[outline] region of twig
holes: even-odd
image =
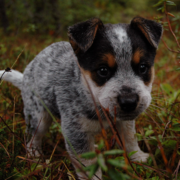
[[[175,40],[177,44],[179,49],[180,49],[180,45],[176,37],[176,36],[173,31],[171,25],[168,15],[167,9],[166,2],[164,2],[165,10],[166,17],[168,24],[168,26],[171,32],[174,37]]]
[[[139,130],[142,135],[144,138],[144,140],[150,154],[150,156],[151,156],[155,167],[158,168],[156,161],[154,157],[151,149],[145,137],[144,137],[144,133],[143,128],[140,128]]]
[[[165,174],[164,174],[160,171],[159,171],[156,169],[147,165],[137,162],[132,161],[133,164],[135,164],[146,167],[152,170],[160,173],[168,178],[169,178],[169,176]]]
[[[6,72],[10,72],[11,70],[8,66],[4,71],[0,78],[0,83],[1,83],[2,79],[2,78]],[[0,84],[0,85],[1,85],[1,84]]]
[[[84,167],[86,167],[83,163],[74,157],[71,157],[71,160],[74,166],[78,168],[76,169],[79,169],[82,174],[83,172],[83,176],[84,174],[88,180],[88,176],[86,172],[83,168]],[[98,178],[100,179],[101,178],[97,177]],[[79,162],[80,162],[80,163],[79,164]],[[94,173],[94,175],[95,175],[95,174]]]
[[[163,139],[166,129],[167,129],[169,125],[172,121],[169,121],[166,125],[163,132],[162,137]]]
[[[20,140],[22,144],[24,144],[22,140],[14,133],[4,120],[0,115],[0,118],[3,122],[13,135],[14,135]]]
[[[23,49],[16,59],[12,66],[10,67],[12,68],[7,67],[3,73],[0,78],[0,86],[2,82],[1,83],[2,78],[6,71],[7,72],[11,72],[11,70],[14,66],[23,52],[25,48],[23,48]]]
[[[14,100],[13,113],[13,133],[15,129],[15,98],[14,96]],[[13,139],[12,150],[13,148],[12,153],[13,155],[14,153],[14,133],[13,135]]]
[[[179,143],[177,141],[176,147],[173,152],[172,157],[171,165],[170,166],[172,170],[175,163],[175,161],[177,154],[177,152],[179,147]]]
[[[56,144],[50,157],[49,162],[50,163],[54,153],[60,140],[61,139],[59,139]],[[46,174],[48,170],[47,168],[44,174],[44,177],[46,177]],[[39,159],[40,159],[40,158],[39,157]]]
[[[149,118],[150,116],[151,121],[152,120],[159,128],[160,126],[149,113],[152,113],[147,111],[150,111],[147,109],[145,113]]]
[[[101,106],[102,109],[104,114],[105,115],[110,127],[111,127],[111,129],[113,133],[115,136],[117,142],[120,147],[122,147],[125,152],[124,155],[125,153],[125,160],[126,158],[128,162],[136,174],[137,176],[141,178],[140,174],[138,174],[138,173],[132,164],[128,156],[126,151],[125,150],[125,146],[124,146],[118,131],[116,127],[111,119],[107,114],[103,107]]]
[[[144,136],[144,132],[142,127],[141,129],[139,129],[140,132],[144,138],[144,141],[147,147],[149,152],[154,164],[155,168],[159,169],[158,168],[158,167],[155,159],[151,149],[145,137]],[[161,174],[160,176],[159,170],[158,172],[160,179],[162,179]]]
[[[167,172],[170,172],[171,174],[171,171],[168,166],[168,161],[166,156],[162,145],[157,135],[157,132],[156,135],[155,133],[158,144],[159,148],[161,152],[162,157],[166,167]],[[154,132],[155,132],[155,131],[154,130]]]
[[[180,165],[180,159],[177,166],[177,167],[173,174],[174,176],[176,173],[176,180],[177,180],[177,177]]]
[[[93,94],[89,84],[85,76],[83,71],[80,66],[77,60],[76,61],[78,66],[83,76],[83,78],[84,78],[90,92],[93,102],[93,103],[95,107],[96,113],[98,117],[98,118],[101,128],[102,135],[105,141],[106,147],[108,151],[109,149],[109,145],[107,139],[107,135],[103,125],[103,122],[99,111],[97,105]]]
[[[39,164],[39,163],[41,159],[39,157],[38,161],[32,171],[32,173],[35,172],[36,169]]]
[[[11,67],[11,70],[13,68],[16,63],[23,52],[25,48],[26,47],[24,47],[20,54],[18,56],[15,61]]]
[[[65,166],[63,163],[62,170],[59,170],[60,168],[60,166],[59,166],[58,171],[60,171],[60,175],[58,179],[59,180],[61,180],[64,172]]]
[[[68,168],[64,162],[63,160],[62,162],[67,170],[68,171],[67,175],[71,176],[73,180],[75,180],[75,179],[71,172]]]
[[[30,176],[34,174],[35,173],[36,173],[45,168],[49,168],[53,166],[52,165],[56,164],[55,163],[49,164],[48,165],[44,163],[42,163],[32,159],[28,159],[21,156],[17,156],[17,158],[30,162],[35,163],[39,163],[37,164],[44,166],[42,168],[30,173],[27,175],[20,178],[21,179],[25,179],[29,177],[27,176]],[[72,177],[74,177],[68,174],[67,175]]]
[[[162,40],[162,41],[167,49],[172,52],[176,53],[180,53],[180,51],[178,49],[177,51],[175,50],[170,49],[167,45],[163,39]]]
[[[10,159],[10,156],[7,150],[1,142],[0,141],[0,145],[3,147],[7,154]]]

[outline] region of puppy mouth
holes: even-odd
[[[139,109],[133,110],[135,111],[128,113],[130,112],[126,112],[122,111],[120,107],[118,106],[114,106],[114,108],[110,109],[112,108],[104,108],[102,106],[97,108],[101,111],[99,112],[104,112],[102,111],[102,107],[104,109],[108,116],[109,115],[113,120],[115,116],[118,120],[124,121],[133,120],[139,116],[137,115],[139,115],[144,111],[142,111]],[[102,113],[101,116],[102,119],[106,120],[107,117],[106,116],[104,113]]]
[[[130,114],[125,113],[121,113],[121,111],[118,116],[117,114],[117,118],[118,118],[123,121],[133,120],[137,118],[138,117],[140,113],[135,112]]]
[[[140,112],[137,110],[134,111],[130,113],[126,112],[123,111],[119,109],[117,112],[116,117],[119,118],[119,119],[124,121],[129,120],[133,120],[138,117],[141,112]]]
[[[144,108],[144,106],[139,104],[134,111],[130,112],[121,111],[123,110],[119,107],[120,106],[116,107],[116,116],[113,111],[113,113],[109,113],[114,117],[115,115],[117,119],[118,118],[120,120],[124,121],[133,120],[137,118],[144,110],[143,106]]]

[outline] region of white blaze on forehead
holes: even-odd
[[[127,32],[121,27],[118,27],[114,29],[114,33],[115,32],[117,36],[119,41],[122,43],[123,43],[123,42],[128,40]]]
[[[122,64],[122,61],[126,63],[129,63],[131,61],[132,53],[132,46],[130,38],[128,36],[126,29],[126,27],[119,25],[120,26],[115,26],[110,29],[112,30],[107,31],[107,33],[109,41],[110,41],[115,53],[115,57],[117,64]]]

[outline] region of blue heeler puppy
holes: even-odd
[[[135,125],[135,118],[147,108],[151,101],[151,90],[154,77],[154,70],[153,65],[157,47],[162,34],[162,26],[156,22],[139,17],[135,17],[130,24],[110,24],[104,25],[100,19],[94,18],[71,26],[68,30],[68,34],[70,42],[60,42],[50,45],[37,55],[29,64],[26,68],[23,74],[14,70],[3,75],[4,80],[11,82],[21,90],[22,96],[24,103],[24,111],[28,132],[31,132],[33,137],[27,145],[29,152],[38,156],[41,151],[42,139],[51,124],[52,119],[42,103],[43,102],[53,115],[61,119],[61,125],[63,134],[69,141],[78,155],[90,151],[94,151],[94,135],[101,130],[90,91],[87,84],[89,85],[97,105],[101,111],[101,106],[106,109],[109,109],[110,114],[113,118],[114,112],[114,107],[116,107],[117,113],[116,117],[117,121],[116,125],[119,130],[120,135],[124,137],[126,152],[137,151],[131,158],[135,161],[140,161],[144,162],[148,159],[148,154],[141,151],[137,143]],[[92,164],[97,159],[88,160],[80,159],[85,166]],[[67,141],[66,147],[71,158],[74,159],[74,154]],[[79,179],[87,178],[82,172],[77,172]],[[99,169],[96,174],[101,180],[102,174]],[[104,127],[108,127],[107,119],[103,119]],[[78,167],[78,162],[73,160],[75,169]],[[95,176],[91,179],[96,180]]]

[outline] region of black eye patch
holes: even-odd
[[[103,85],[115,74],[117,67],[113,67],[113,68],[108,66],[107,64],[102,64],[104,65],[101,65],[97,68],[91,72],[91,77],[93,81],[98,85],[96,86],[101,86]]]
[[[139,63],[135,63],[134,61],[131,61],[131,66],[135,74],[141,78],[147,86],[151,81],[152,77],[152,72],[153,74],[152,70],[153,64],[152,64],[149,62],[145,60],[141,59]]]

